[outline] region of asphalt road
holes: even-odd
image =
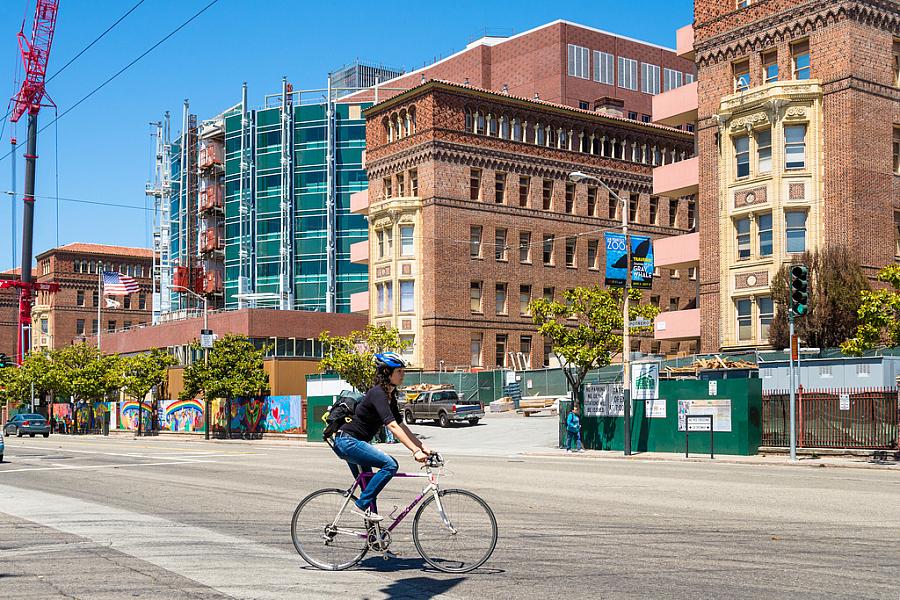
[[[446,450],[451,473],[444,485],[471,489],[489,501],[498,518],[501,539],[491,560],[478,572],[456,576],[434,572],[416,555],[407,522],[391,548],[404,553],[399,560],[368,558],[351,572],[327,573],[309,568],[292,548],[289,532],[290,515],[300,498],[320,487],[347,486],[350,472],[327,449],[288,442],[205,442],[166,438],[52,438],[7,439],[6,463],[0,465],[0,598],[415,598],[558,598],[566,596],[604,598],[900,598],[900,478],[895,471],[586,459],[572,456],[536,457]],[[406,504],[417,490],[413,480],[394,480],[380,499],[381,507]],[[406,451],[393,447],[404,471],[415,468]],[[434,444],[461,430],[435,432]],[[478,428],[485,440],[495,435],[490,424]],[[472,451],[475,438],[461,445]]]

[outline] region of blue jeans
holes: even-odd
[[[398,470],[398,463],[394,458],[370,444],[347,435],[336,435],[334,441],[334,450],[338,457],[347,461],[354,478],[358,478],[361,471],[371,473],[374,466],[380,470],[372,476],[364,486],[356,505],[361,510],[371,507],[373,511],[377,512],[375,501],[376,497]]]
[[[567,449],[572,450],[576,450],[584,448],[581,441],[580,429],[579,431],[567,431],[567,440],[566,445]]]

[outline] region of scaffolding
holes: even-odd
[[[171,313],[171,291],[172,273],[170,237],[170,205],[171,185],[169,177],[170,154],[171,150],[170,115],[167,110],[163,120],[152,124],[155,128],[151,135],[155,148],[155,159],[152,182],[146,183],[145,194],[153,198],[154,207],[153,220],[153,253],[152,274],[153,280],[152,303],[152,321],[154,325],[159,323],[161,314]]]

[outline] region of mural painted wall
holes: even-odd
[[[201,399],[190,399],[188,400],[160,401],[158,410],[159,430],[177,432],[195,432],[204,431],[204,407]]]
[[[301,433],[305,431],[301,396],[277,396],[250,398],[241,398],[232,400],[230,408],[230,428],[233,433],[250,434],[270,432],[285,433]]]
[[[131,431],[137,431],[139,408],[137,401],[126,401],[118,403],[118,419],[117,417],[118,428]],[[150,403],[142,402],[142,416],[143,418],[142,431],[152,431],[152,407]]]

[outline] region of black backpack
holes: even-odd
[[[327,441],[339,430],[341,426],[352,421],[357,405],[363,400],[350,396],[341,396],[323,415],[322,419],[326,426],[323,432],[323,440]]]

